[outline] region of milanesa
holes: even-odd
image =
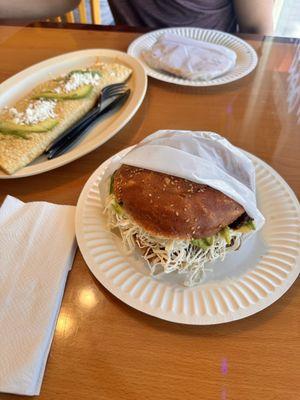
[[[137,245],[143,250],[143,255],[149,266],[152,274],[162,271],[168,273],[176,270],[187,274],[186,285],[190,286],[200,282],[203,276],[205,263],[219,258],[223,259],[227,251],[239,248],[242,235],[255,228],[253,222],[241,205],[221,192],[205,185],[195,183],[181,178],[123,164],[114,174],[111,183],[111,192],[106,205],[106,210],[109,215],[110,227],[119,229],[126,247],[130,249]]]

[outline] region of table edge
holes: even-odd
[[[54,22],[30,22],[22,20],[0,20],[0,27],[13,26],[53,29],[68,29],[75,30],[102,31],[115,32],[138,33],[144,33],[154,30],[146,27],[135,27],[124,25],[102,25],[90,24],[74,23],[62,22],[58,23]],[[300,44],[300,38],[277,36],[268,36],[259,34],[243,33],[236,33],[235,35],[243,39],[248,40],[261,41],[265,41],[294,44]]]

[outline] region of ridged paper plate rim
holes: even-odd
[[[235,36],[228,33],[216,30],[205,29],[190,27],[176,27],[156,30],[143,35],[134,40],[128,47],[127,53],[140,61],[144,67],[147,74],[148,75],[159,80],[179,85],[198,87],[203,87],[221,85],[235,81],[247,75],[256,67],[258,60],[257,55],[253,47],[243,40]],[[237,56],[237,62],[234,68],[223,76],[207,81],[193,81],[177,77],[162,71],[156,70],[150,67],[143,59],[140,54],[142,50],[145,50],[151,47],[160,35],[167,32],[190,38],[204,41],[225,46],[236,52]]]
[[[105,169],[111,159],[103,163],[92,175],[87,182],[79,198],[76,211],[76,234],[80,250],[90,270],[104,287],[123,302],[140,311],[165,320],[180,323],[198,325],[206,325],[224,323],[247,317],[264,309],[280,298],[291,286],[296,279],[300,271],[299,241],[300,235],[300,208],[296,196],[288,185],[275,170],[258,158],[246,152],[255,164],[258,186],[264,187],[264,192],[259,193],[268,208],[276,207],[276,201],[283,201],[287,208],[283,213],[277,216],[277,224],[272,228],[267,241],[269,248],[267,254],[261,257],[260,261],[242,276],[235,279],[227,279],[222,282],[179,289],[165,283],[159,282],[134,270],[112,241],[110,233],[101,222],[100,217],[102,209],[98,192],[98,185]],[[282,239],[282,234],[286,235],[287,239]]]

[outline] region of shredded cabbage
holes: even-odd
[[[144,250],[142,257],[145,259],[152,275],[156,275],[160,273],[169,273],[176,271],[181,274],[186,274],[184,286],[193,286],[201,282],[204,278],[206,270],[205,264],[211,261],[218,259],[224,260],[226,252],[238,249],[241,243],[241,239],[242,233],[230,229],[231,241],[230,247],[226,242],[225,238],[220,234],[213,236],[212,244],[205,250],[192,244],[190,240],[173,240],[155,237],[149,234],[131,219],[117,202],[114,195],[110,194],[106,202],[104,211],[108,216],[108,228],[113,229],[117,228],[121,235],[125,247],[128,252],[133,252],[136,246]]]

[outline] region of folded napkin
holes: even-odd
[[[167,33],[159,37],[159,38],[149,50],[146,50],[141,54],[148,65],[156,69],[160,69],[166,71],[183,78],[191,80],[210,80],[215,78],[224,74],[234,67],[236,60],[236,53],[232,50],[224,46],[179,36]]]
[[[75,207],[56,205],[44,202],[24,203],[8,195],[0,209],[0,392],[4,392],[27,395],[35,395],[39,394],[46,363],[62,299],[67,276],[72,264],[76,248],[74,222]]]

